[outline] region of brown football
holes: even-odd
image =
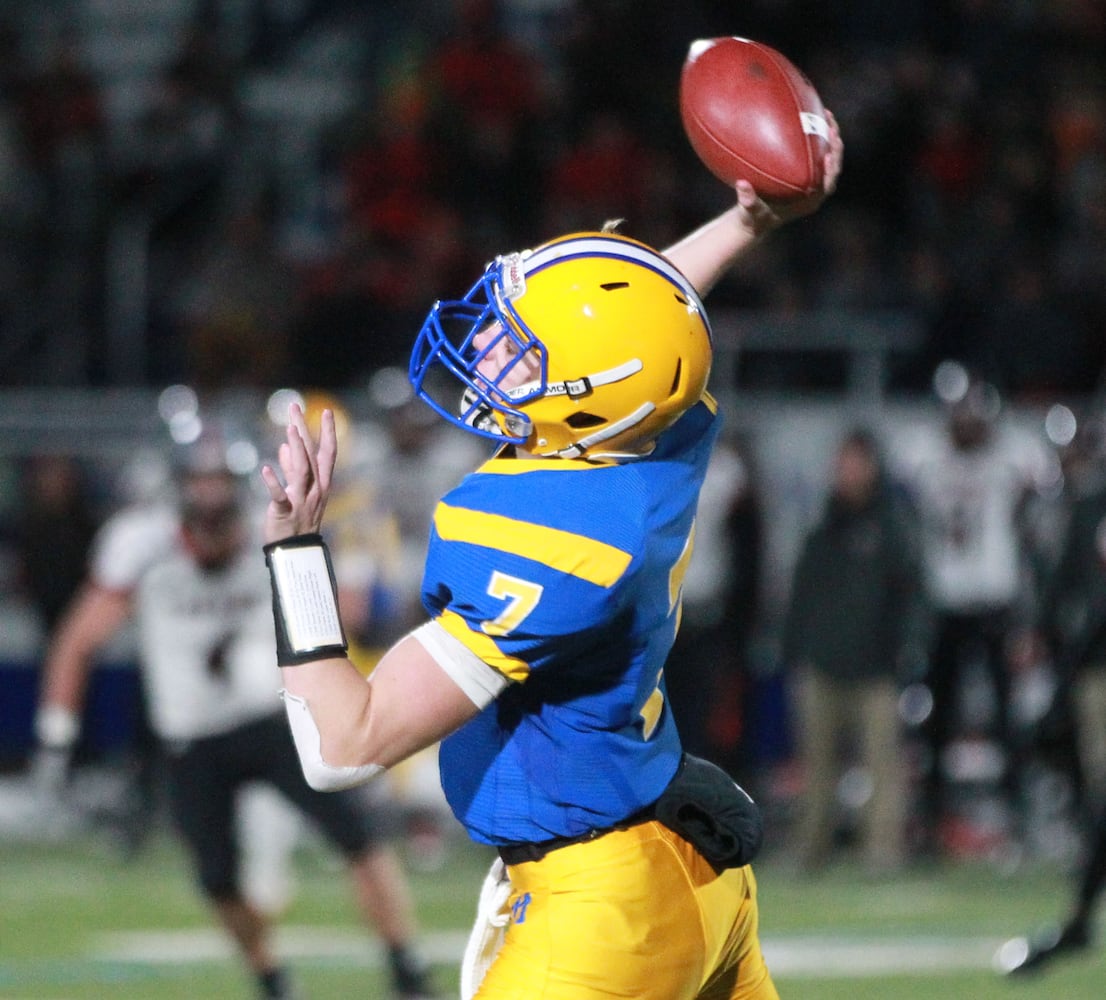
[[[694,151],[711,172],[730,187],[740,179],[748,180],[763,199],[782,202],[803,199],[822,187],[824,157],[829,147],[829,128],[821,100],[814,86],[790,60],[766,44],[738,37],[720,37],[692,42],[681,72],[679,102],[683,126]]]

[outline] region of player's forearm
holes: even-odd
[[[34,720],[36,740],[41,747],[68,752],[76,742],[80,734],[82,710],[84,704],[93,658],[99,646],[78,629],[63,629],[50,645],[43,665],[41,690]]]
[[[343,657],[318,660],[284,668],[285,703],[306,777],[313,786],[327,791],[368,780],[379,770],[390,767],[438,741],[475,715],[478,707],[444,671],[422,643],[411,634],[393,645],[380,661],[368,681]]]
[[[43,668],[43,679],[40,697],[40,704],[54,706],[74,713],[78,713],[83,703],[89,669],[89,657],[83,652],[70,648],[56,648],[49,653]]]
[[[284,691],[307,702],[320,735],[320,750],[327,763],[336,766],[358,766],[376,762],[370,758],[376,749],[366,744],[365,735],[371,710],[371,686],[347,658],[330,658],[282,668],[281,673]]]
[[[79,593],[63,616],[49,643],[43,667],[40,703],[79,713],[83,705],[89,676],[95,656],[114,636],[130,614],[129,596],[88,584]]]
[[[760,237],[743,222],[739,207],[733,207],[692,232],[664,251],[665,255],[684,275],[704,298],[723,275]]]
[[[80,730],[80,721],[94,649],[73,632],[63,632],[50,645],[43,667],[43,677],[35,719],[35,736],[41,746],[67,751],[77,740]]]
[[[34,718],[34,733],[36,745],[30,768],[31,779],[40,792],[59,795],[68,775],[73,750],[79,738],[81,729],[81,713],[93,651],[76,641],[76,634],[63,630],[51,644],[44,663],[41,688]]]
[[[328,659],[283,669],[285,685],[282,693],[288,720],[305,779],[317,791],[335,791],[361,784],[417,749],[402,745],[400,740],[381,739],[374,724],[373,686],[363,678],[348,660]]]

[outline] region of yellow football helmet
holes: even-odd
[[[493,440],[518,444],[535,454],[567,457],[629,454],[639,451],[703,396],[713,356],[709,324],[702,302],[692,285],[665,257],[643,243],[612,232],[573,233],[520,253],[497,257],[463,299],[436,302],[424,323],[412,353],[409,375],[417,394],[448,421]],[[514,357],[493,378],[482,374],[476,368],[506,337]],[[540,375],[517,387],[503,381],[524,355],[537,360]],[[451,377],[452,401],[434,380],[443,368]],[[463,387],[460,410],[455,406],[456,379]],[[479,332],[494,332],[490,342],[473,342]]]

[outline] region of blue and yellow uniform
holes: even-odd
[[[512,683],[475,718],[443,741],[440,756],[443,789],[457,817],[475,841],[502,847],[605,832],[511,867],[512,920],[503,950],[479,990],[478,997],[520,997],[775,998],[759,949],[754,880],[748,867],[716,872],[687,842],[654,820],[622,824],[653,804],[677,771],[681,755],[679,734],[665,703],[664,664],[678,627],[682,578],[692,552],[696,503],[719,423],[714,402],[706,396],[660,436],[649,456],[627,462],[494,457],[443,498],[435,513],[423,585],[423,601],[437,622]]]

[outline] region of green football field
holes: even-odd
[[[758,865],[764,946],[783,1000],[999,1000],[1088,1000],[1106,995],[1106,943],[1033,979],[1012,981],[999,978],[989,965],[999,943],[1062,912],[1070,876],[1055,869],[1032,866],[1004,873],[984,864],[938,866],[893,880],[873,881],[845,864],[818,878],[798,878],[769,856]],[[91,836],[63,844],[0,843],[0,997],[58,1000],[218,997],[251,999],[253,987],[193,894],[181,853],[167,834],[157,834],[134,858],[124,861],[102,837]],[[358,926],[342,874],[327,855],[310,849],[300,852],[298,893],[282,924],[279,943],[311,1000],[386,997],[376,942]],[[426,951],[436,964],[438,983],[451,994],[456,990],[456,970],[488,855],[464,843],[451,849],[444,866],[433,872],[412,871]]]

